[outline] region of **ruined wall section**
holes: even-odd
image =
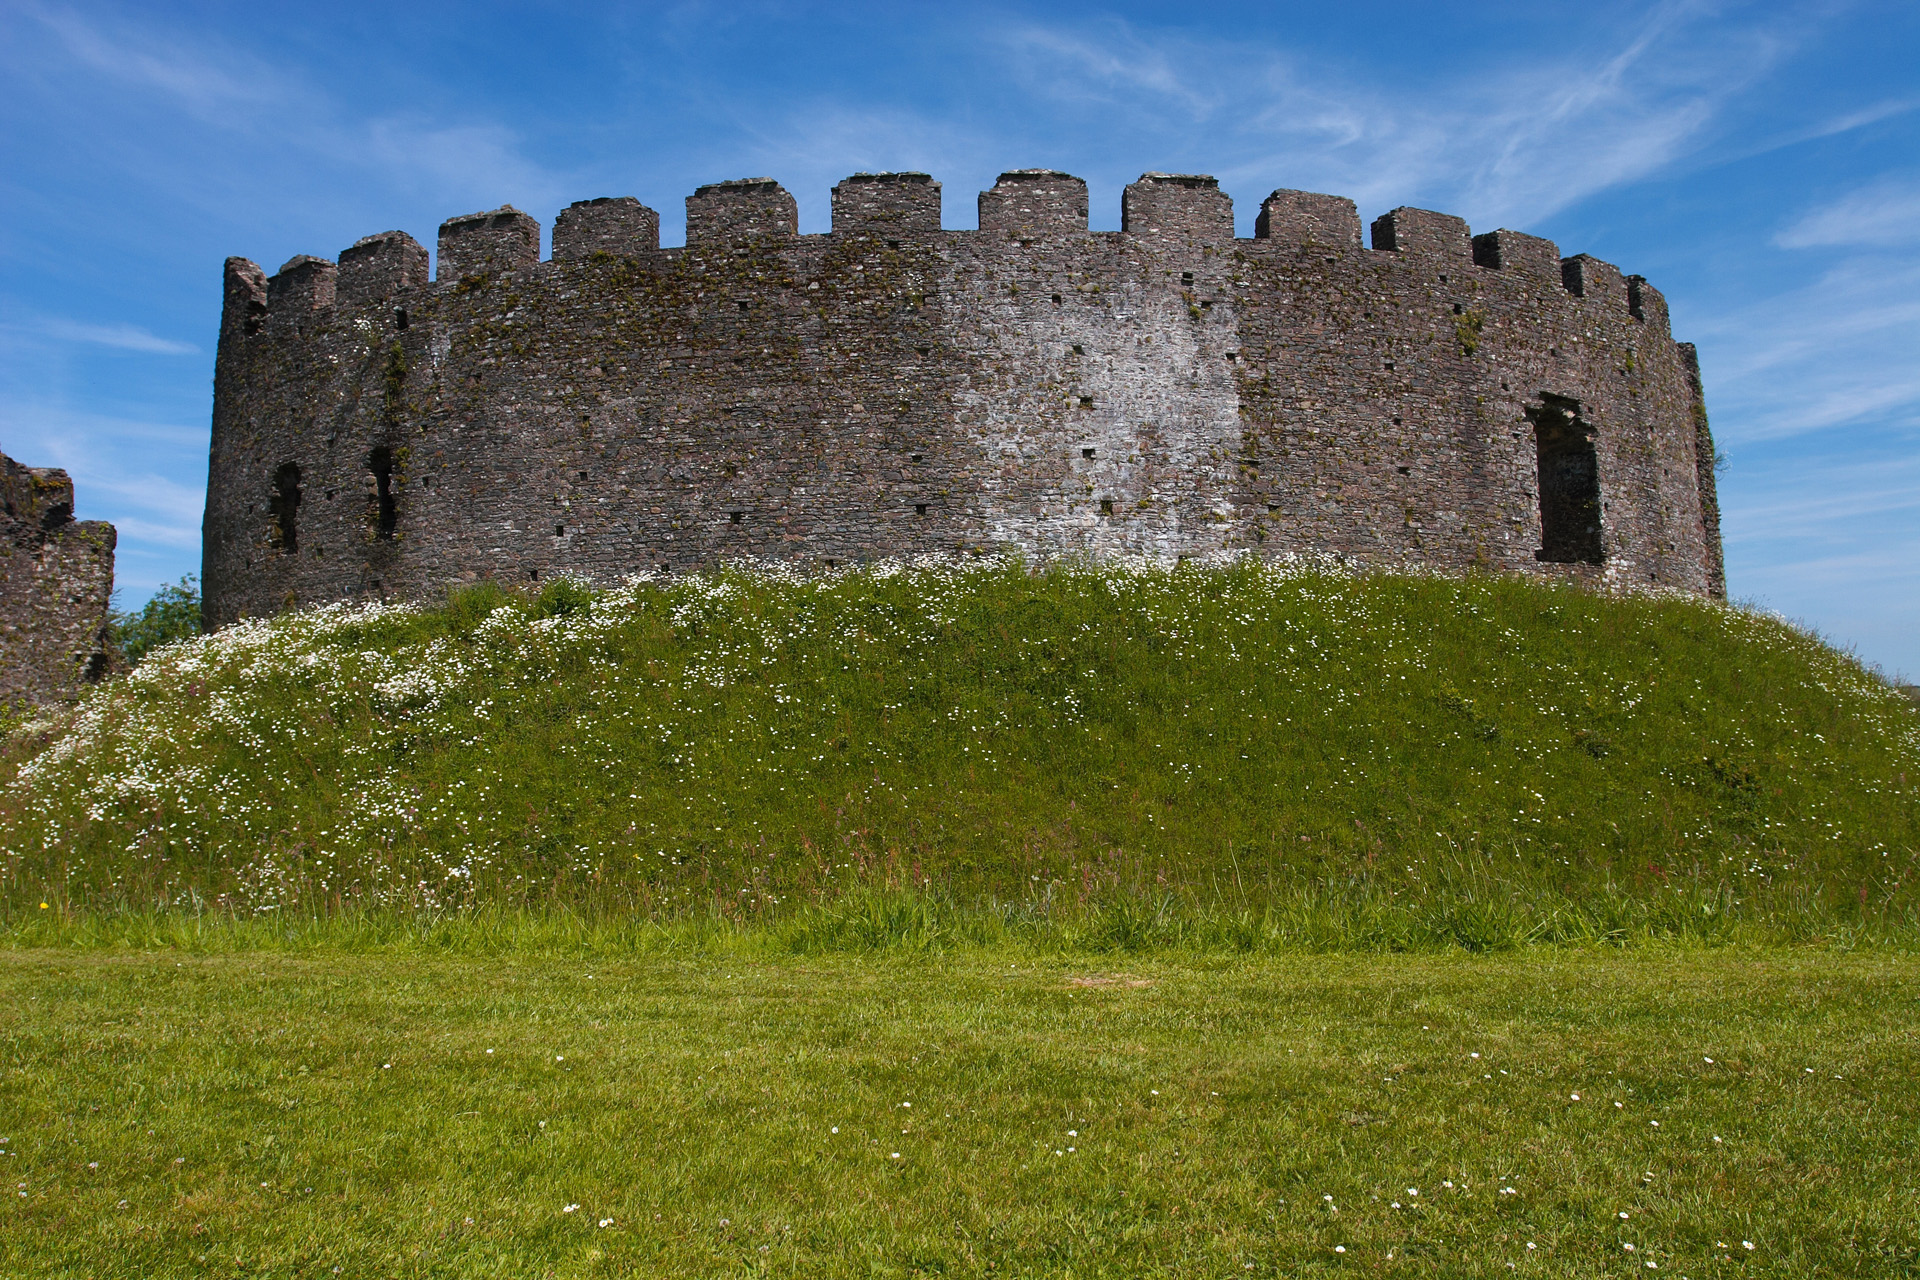
[[[54,703],[72,697],[84,685],[104,678],[112,665],[107,624],[114,573],[115,529],[105,522],[74,520],[74,487],[64,470],[26,467],[0,454],[0,710]]]
[[[831,234],[799,236],[792,197],[768,178],[710,185],[688,198],[688,246],[659,249],[657,216],[631,200],[582,201],[562,213],[552,262],[538,260],[539,224],[511,208],[451,220],[442,228],[437,279],[428,280],[426,250],[398,232],[367,238],[332,263],[299,257],[269,280],[249,262],[229,262],[216,392],[205,576],[210,621],[353,596],[429,597],[484,577],[528,584],[568,572],[603,581],[756,557],[816,568],[893,555],[1006,548],[1036,553],[1332,552],[1366,563],[1565,574],[1712,593],[1723,590],[1698,376],[1666,331],[1665,302],[1644,282],[1512,231],[1473,237],[1457,218],[1397,209],[1363,238],[1350,201],[1281,191],[1264,203],[1254,240],[1233,239],[1231,205],[1209,177],[1149,173],[1126,191],[1123,233],[1088,232],[1085,184],[1067,174],[1013,171],[981,197],[980,232],[941,230],[939,185],[923,174],[855,175],[834,190]],[[1592,562],[1544,563],[1537,437],[1545,421],[1571,423],[1598,472],[1598,547]]]

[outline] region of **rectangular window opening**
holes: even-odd
[[[1544,393],[1540,404],[1526,411],[1535,429],[1542,542],[1535,559],[1550,563],[1602,563],[1601,499],[1593,427],[1581,418],[1579,401]]]

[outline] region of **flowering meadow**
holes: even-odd
[[[1920,843],[1920,717],[1893,687],[1780,619],[1694,599],[1613,596],[1528,581],[1349,574],[1327,565],[1241,561],[1175,566],[932,562],[864,567],[809,579],[741,569],[595,591],[565,580],[524,596],[486,585],[432,607],[346,603],[253,621],[158,650],[57,719],[15,729],[0,760],[0,906],[16,929],[78,914],[213,912],[246,918],[549,907],[643,920],[805,921],[807,937],[923,929],[925,912],[984,905],[1001,924],[1077,922],[1121,943],[1199,927],[1399,946],[1434,940],[1484,948],[1528,939],[1776,928],[1875,930],[1912,925]],[[874,894],[923,898],[914,921],[872,924]]]

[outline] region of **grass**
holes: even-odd
[[[9,728],[0,760],[0,1156],[12,1193],[0,1231],[0,1274],[11,1276],[1170,1275],[1920,1275],[1915,941],[1920,938],[1920,714],[1903,692],[1779,620],[1695,600],[1614,596],[1508,579],[1447,580],[1243,562],[1167,569],[990,563],[883,566],[804,581],[739,571],[597,592],[564,580],[529,596],[483,586],[432,608],[334,605],[159,648],[59,717]]]
[[[1847,657],[1774,619],[1695,600],[1606,596],[1532,581],[1349,575],[1306,566],[1242,563],[1171,570],[1005,564],[888,566],[803,581],[736,572],[594,592],[563,581],[530,598],[482,587],[436,608],[338,606],[241,626],[159,651],[62,720],[15,731],[0,758],[0,913],[16,929],[41,911],[331,914],[359,910],[565,909],[597,916],[751,922],[831,904],[850,891],[922,895],[1045,919],[1118,909],[1155,920],[1299,915],[1478,917],[1493,939],[1716,932],[1742,922],[1786,933],[1911,930],[1920,857],[1920,719],[1907,699]]]
[[[0,1097],[9,1203],[0,1222],[0,1272],[10,1276],[1178,1275],[1605,1276],[1901,1276],[1920,1270],[1917,972],[1906,956],[1771,948],[1538,948],[1515,955],[1133,956],[1123,966],[1016,946],[804,957],[716,945],[649,954],[464,957],[413,945],[357,951],[354,945],[288,951],[21,949],[0,952]]]

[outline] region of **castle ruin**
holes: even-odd
[[[798,235],[794,198],[771,178],[713,183],[687,199],[687,246],[661,249],[657,214],[631,198],[583,200],[559,214],[544,262],[539,223],[511,207],[449,220],[440,228],[437,264],[404,232],[368,236],[331,261],[300,255],[269,278],[250,260],[227,260],[204,537],[207,624],[345,597],[426,598],[483,578],[530,584],[565,574],[599,582],[758,558],[814,569],[910,554],[1015,550],[1031,557],[1321,553],[1382,567],[1525,572],[1724,596],[1712,447],[1693,347],[1672,341],[1664,298],[1642,278],[1513,230],[1473,235],[1461,218],[1403,207],[1374,221],[1368,248],[1351,200],[1282,189],[1263,201],[1252,239],[1236,239],[1231,202],[1212,177],[1150,173],[1125,189],[1120,232],[1089,232],[1086,183],[1062,172],[1010,171],[979,197],[979,230],[943,230],[939,184],[922,173],[855,174],[833,189],[831,233]]]
[[[0,453],[0,712],[72,698],[84,684],[100,680],[112,667],[108,622],[114,578],[115,528],[106,522],[74,520],[74,485],[64,470],[26,467]]]

